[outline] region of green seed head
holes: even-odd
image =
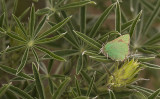
[[[114,71],[113,75],[109,77],[109,82],[107,83],[113,87],[123,87],[127,85],[132,83],[133,82],[137,79],[136,76],[142,68],[140,66],[139,68],[139,63],[133,59],[132,60],[128,62],[127,60],[119,69],[118,69]]]
[[[32,47],[34,45],[34,41],[32,40],[30,40],[27,45],[29,46],[27,47]]]

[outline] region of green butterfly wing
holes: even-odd
[[[129,52],[129,47],[130,37],[127,33],[126,35],[121,36],[114,40],[109,42],[104,46],[103,53],[108,54],[109,57],[114,60],[121,61],[123,60],[128,56]]]

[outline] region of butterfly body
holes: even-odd
[[[124,34],[126,35],[123,35],[117,38],[112,41],[109,42],[102,47],[102,53],[107,56],[114,60],[118,61],[122,61],[128,56],[129,52],[129,48],[130,38],[129,34]]]

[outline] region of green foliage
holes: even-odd
[[[7,99],[17,99],[21,98],[26,99],[102,99],[125,99],[153,99],[159,97],[160,88],[155,91],[145,87],[147,81],[143,81],[142,83],[134,84],[148,77],[148,75],[157,76],[157,83],[159,84],[158,72],[160,66],[154,63],[155,60],[159,59],[160,53],[159,54],[160,46],[159,22],[160,0],[105,0],[95,0],[96,2],[89,0],[34,0],[26,1],[31,4],[22,4],[25,8],[22,12],[19,8],[20,4],[20,0],[0,0],[1,7],[0,10],[0,62],[0,84],[4,83],[0,88],[0,98]],[[104,44],[117,38],[121,35],[124,35],[129,33],[131,40],[129,45],[130,49],[130,53],[124,61],[116,61],[100,53]],[[47,5],[39,8],[41,2]],[[102,14],[99,14],[96,9],[101,9]],[[143,71],[142,76],[138,76],[141,71]],[[152,87],[157,84],[151,83]],[[145,73],[148,71],[152,73],[149,74]],[[92,9],[95,12],[91,14]]]

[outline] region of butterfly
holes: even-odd
[[[121,35],[121,36],[113,40],[102,46],[102,52],[105,56],[109,57],[114,60],[118,61],[122,61],[128,56],[129,52],[129,47],[130,39],[130,35],[128,34],[124,34],[126,35]]]

